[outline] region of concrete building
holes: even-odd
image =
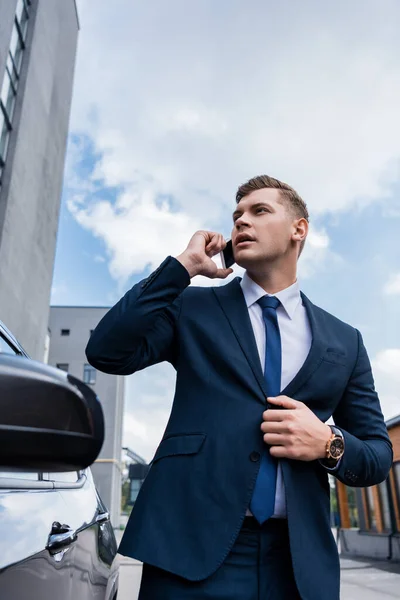
[[[349,487],[336,480],[340,520],[340,540],[342,556],[351,557],[361,557],[400,562],[400,415],[385,422],[393,445],[394,455],[393,464],[387,480],[378,485],[365,488]]]
[[[120,521],[121,495],[121,478],[122,430],[124,403],[124,391],[125,381],[124,377],[101,373],[87,363],[85,349],[91,332],[109,309],[109,307],[92,307],[50,306],[50,312],[49,329],[50,333],[49,364],[67,371],[93,387],[100,400],[103,408],[105,420],[105,440],[99,457],[92,467],[93,476],[100,495],[110,512],[111,521],[114,527],[119,527]]]
[[[20,341],[33,359],[44,360],[50,300],[68,129],[79,24],[74,0],[6,0],[0,2],[0,85],[1,89],[0,112],[0,318]]]

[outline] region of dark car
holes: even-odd
[[[100,402],[92,389],[68,373],[30,359],[13,335],[0,321],[0,600],[116,600],[118,587],[118,564],[116,540],[107,510],[97,493],[89,466],[99,454],[104,438],[104,421]]]

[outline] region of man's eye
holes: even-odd
[[[256,212],[260,212],[258,211],[263,210],[269,212],[267,208],[263,207],[259,207]]]

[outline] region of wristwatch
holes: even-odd
[[[345,447],[344,437],[340,429],[334,426],[330,425],[328,426],[331,428],[332,434],[331,438],[328,441],[326,445],[326,455],[325,460],[329,463],[335,466],[342,456],[343,456]]]

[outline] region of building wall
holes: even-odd
[[[32,0],[25,50],[23,56],[21,77],[17,92],[13,123],[0,192],[0,317],[20,341],[32,358],[43,360],[49,313],[49,307],[56,243],[67,137],[69,120],[78,30],[77,14],[74,0]],[[15,11],[15,0],[0,3],[0,71],[2,80],[7,49],[9,45],[12,25],[12,7]]]
[[[337,480],[337,492],[339,503],[341,530],[340,536],[341,542],[341,550],[343,555],[364,557],[400,561],[400,421],[397,425],[388,427],[388,432],[393,445],[394,456],[392,469],[386,481],[378,485],[367,488],[349,488]]]
[[[99,458],[92,467],[93,476],[101,497],[110,511],[111,521],[114,527],[119,527],[121,496],[121,468],[122,435],[124,400],[124,391],[125,381],[123,377],[106,374],[96,371],[96,382],[92,386],[99,398],[103,409],[105,421],[105,439]],[[52,366],[68,363],[68,372],[82,380],[84,379],[84,366],[87,361],[85,354],[85,349],[91,332],[109,309],[93,307],[63,307],[51,306],[50,311],[49,329],[50,333],[50,346],[48,363]],[[61,329],[70,329],[70,336],[61,336]]]

